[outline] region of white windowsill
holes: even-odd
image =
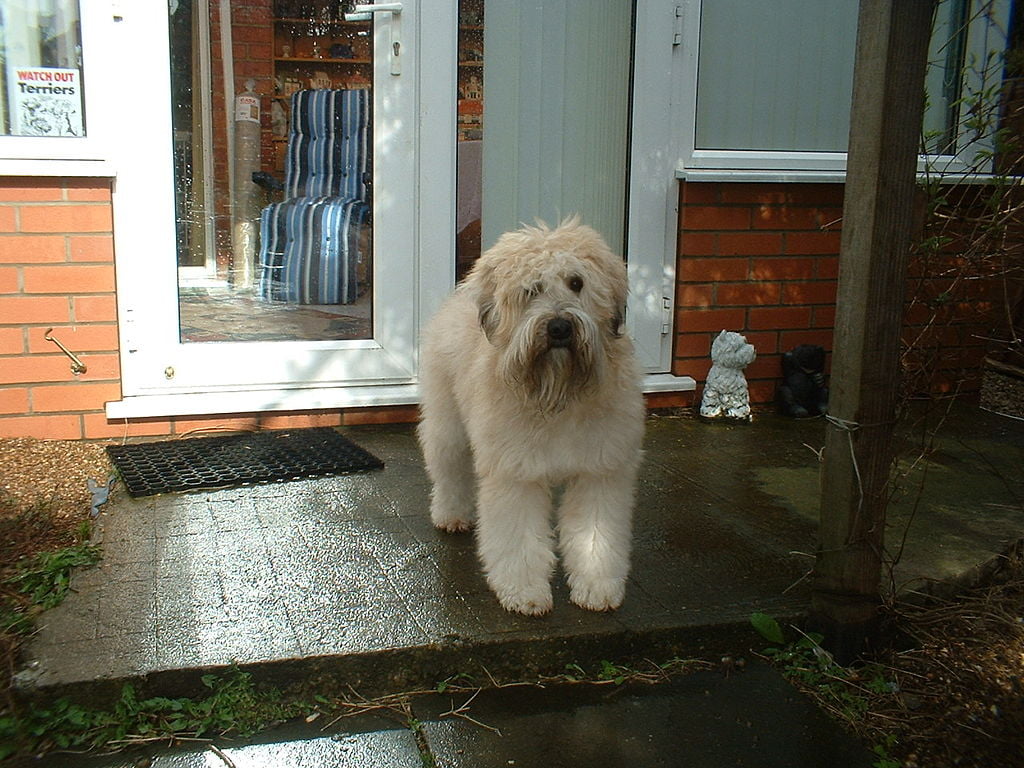
[[[107,419],[123,419],[287,411],[300,411],[365,407],[416,405],[419,401],[419,386],[414,383],[403,384],[254,391],[235,391],[177,394],[159,394],[132,396],[105,404]],[[685,392],[696,389],[696,382],[689,376],[678,377],[668,374],[649,374],[644,378],[643,389],[645,393]]]
[[[796,171],[774,170],[704,169],[677,169],[675,175],[677,179],[694,182],[767,182],[790,183],[844,183],[846,179],[846,171]]]
[[[117,176],[113,162],[105,160],[30,159],[7,159],[0,159],[0,176],[9,177],[51,177],[72,178],[76,177],[113,178]]]
[[[684,392],[695,391],[697,382],[690,376],[677,376],[665,373],[660,374],[647,374],[644,378],[642,391],[646,394]]]
[[[677,180],[699,183],[703,182],[764,183],[802,183],[843,184],[846,180],[846,172],[823,170],[816,171],[804,170],[701,168],[679,168],[674,172]],[[944,169],[935,167],[927,171],[922,163],[916,176],[919,182],[938,180],[945,183],[966,183],[981,184],[992,183],[1002,177],[993,174],[965,173],[962,168],[950,165]]]

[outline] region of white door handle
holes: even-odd
[[[379,12],[389,12],[393,14],[401,13],[402,9],[402,3],[396,2],[394,3],[358,4],[354,5],[351,12],[345,14],[345,21],[367,21],[371,19],[373,14]]]
[[[376,13],[385,12],[390,13],[390,43],[388,51],[390,62],[390,71],[392,75],[401,75],[401,21],[402,3],[398,2],[389,3],[361,4],[354,5],[351,13],[346,13],[344,18],[348,21],[370,21]]]

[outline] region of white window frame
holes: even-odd
[[[80,138],[0,136],[0,176],[112,177],[115,173],[110,154],[113,118],[118,108],[130,108],[130,95],[126,98],[115,85],[118,81],[116,48],[113,44],[113,30],[117,22],[110,0],[79,0],[82,37],[83,75],[83,100],[86,124],[86,136]]]
[[[741,150],[705,150],[696,147],[696,120],[701,8],[704,0],[682,0],[676,3],[681,20],[676,27],[678,44],[683,50],[677,71],[679,96],[683,106],[677,113],[678,160],[676,177],[693,181],[715,181],[844,182],[846,169],[846,152]],[[991,148],[991,143],[983,139],[960,147],[956,155],[936,155],[920,156],[918,172],[933,175],[961,175],[978,170],[978,165],[967,156]],[[994,0],[996,18],[1006,25],[1009,13],[1010,0]],[[968,71],[965,75],[965,87],[978,87],[977,77]],[[979,37],[973,28],[968,40],[968,50],[979,43]],[[983,172],[992,171],[990,162]],[[978,4],[988,0],[973,0]],[[965,120],[965,115],[960,118],[961,125]]]

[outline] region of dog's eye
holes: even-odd
[[[577,275],[571,276],[568,281],[568,285],[571,290],[576,293],[580,293],[583,287],[583,282],[582,278]]]

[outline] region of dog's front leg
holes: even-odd
[[[505,609],[529,615],[546,614],[552,607],[551,578],[555,562],[550,521],[551,497],[549,489],[544,485],[489,476],[480,478],[478,505],[477,536],[478,551],[488,583]]]
[[[630,560],[632,513],[634,498],[635,471],[626,469],[612,476],[586,475],[577,477],[567,487],[562,504],[559,527],[560,544],[572,602],[588,610],[603,611],[617,608],[623,601]]]
[[[425,410],[418,432],[425,459],[425,467],[432,482],[431,503],[431,519],[435,527],[451,533],[463,532],[472,529],[475,504],[475,479],[472,467],[473,459],[469,442],[452,397],[447,393],[436,395],[431,407]]]

